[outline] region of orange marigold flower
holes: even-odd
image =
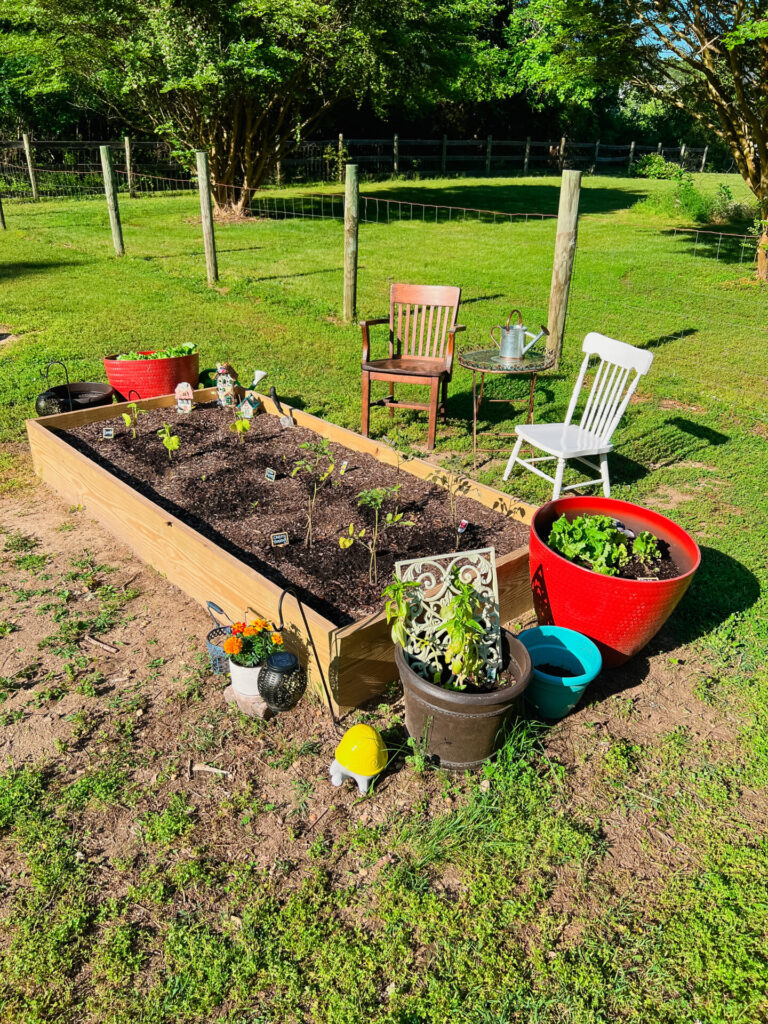
[[[257,632],[266,629],[268,625],[267,621],[264,619],[256,619],[252,624],[255,628]]]
[[[254,624],[245,627],[243,631],[243,636],[249,637],[258,635],[260,631],[258,627]]]
[[[271,635],[271,639],[272,643],[279,646],[283,644],[283,638],[281,634],[274,631]]]
[[[236,655],[242,652],[243,644],[242,638],[241,640],[239,636],[234,636],[227,637],[223,643],[223,650],[229,655]]]
[[[232,625],[232,633],[236,635],[244,632],[246,625],[244,622],[237,622]]]

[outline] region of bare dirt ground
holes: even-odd
[[[5,551],[0,578],[1,620],[12,625],[0,642],[0,677],[22,681],[7,690],[1,707],[0,755],[7,765],[55,763],[64,783],[75,782],[108,754],[123,733],[131,738],[131,781],[138,803],[83,811],[89,859],[107,865],[118,860],[129,864],[143,848],[137,818],[166,805],[168,785],[186,797],[204,828],[211,859],[224,863],[245,858],[270,873],[292,864],[284,884],[296,887],[311,866],[310,847],[319,841],[331,849],[339,836],[359,826],[374,828],[418,809],[425,820],[460,805],[468,788],[467,780],[440,772],[419,773],[408,767],[399,686],[375,708],[359,710],[343,723],[369,719],[383,730],[394,757],[369,798],[362,799],[350,782],[339,790],[331,788],[327,774],[338,737],[320,700],[308,694],[293,711],[265,723],[245,718],[223,701],[226,680],[208,672],[204,638],[212,625],[207,613],[137,558],[80,509],[69,508],[35,482],[0,497],[0,526],[7,539],[23,535],[39,541],[28,554],[45,556],[44,565],[31,569],[23,554]],[[663,630],[651,648],[628,666],[602,675],[578,710],[547,732],[542,741],[549,758],[565,767],[562,807],[579,815],[586,806],[601,808],[606,855],[602,870],[618,889],[651,883],[656,874],[690,857],[660,826],[652,803],[643,800],[644,777],[635,778],[636,805],[617,799],[610,777],[611,751],[627,758],[660,737],[678,735],[708,744],[714,759],[732,748],[737,726],[694,696],[695,684],[706,672]],[[124,603],[113,627],[95,637],[80,635],[68,663],[38,643],[56,630],[57,611],[65,605],[69,619],[89,616],[105,583],[117,594],[139,591]],[[359,852],[346,846],[333,870],[368,874],[377,868],[362,867]],[[575,876],[565,869],[551,898],[553,907],[569,904]],[[103,881],[115,895],[121,875],[111,870]],[[0,869],[7,879],[14,870],[6,850]],[[249,817],[254,821],[249,829],[231,827]],[[83,692],[83,681],[93,680],[92,692]],[[176,856],[186,856],[182,841]]]

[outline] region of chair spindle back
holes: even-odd
[[[607,444],[619,423],[642,376],[649,371],[654,354],[592,331],[585,339],[583,346],[585,354],[571,398],[564,425],[571,424],[585,379],[591,356],[596,354],[600,359],[579,423],[580,429],[598,437],[602,443]]]
[[[448,357],[448,333],[456,324],[461,294],[459,287],[392,284],[390,296],[390,324],[391,338],[398,355],[425,358],[441,359]]]

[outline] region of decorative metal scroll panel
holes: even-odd
[[[405,650],[411,668],[423,678],[432,682],[438,665],[433,651],[446,648],[447,638],[441,616],[441,608],[455,596],[456,589],[452,582],[454,565],[457,569],[460,582],[471,584],[482,600],[484,607],[482,621],[485,628],[485,634],[479,646],[488,667],[488,676],[493,679],[501,669],[501,644],[498,587],[494,548],[485,548],[400,561],[395,564],[395,575],[403,582],[414,582],[421,585],[411,596],[411,614],[408,625],[409,637]]]

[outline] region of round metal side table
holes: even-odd
[[[529,352],[514,362],[502,361],[497,348],[459,352],[456,359],[460,365],[472,371],[473,377],[473,467],[477,468],[477,451],[492,453],[504,452],[508,449],[477,448],[477,426],[478,414],[482,401],[486,374],[493,374],[511,376],[531,376],[526,423],[532,423],[535,385],[537,374],[554,366],[554,356],[547,353]],[[488,401],[500,403],[517,404],[512,399],[489,399]],[[511,437],[515,434],[499,434],[500,437]],[[478,393],[477,378],[480,374],[480,387]]]

